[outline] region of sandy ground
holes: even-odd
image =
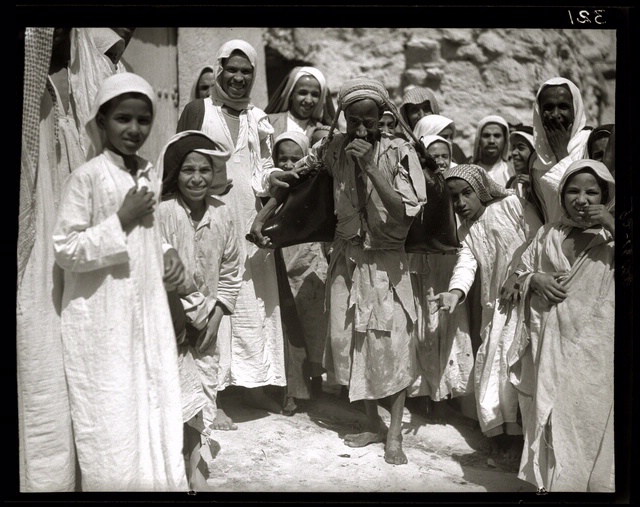
[[[202,452],[210,471],[209,484],[214,491],[221,492],[503,492],[528,493],[536,491],[533,486],[517,478],[517,463],[491,458],[480,449],[483,437],[476,423],[470,420],[468,425],[432,424],[416,412],[415,403],[408,404],[411,409],[405,408],[403,419],[404,450],[410,463],[396,466],[387,464],[383,457],[383,444],[374,444],[361,448],[350,448],[343,443],[342,437],[347,433],[362,431],[366,420],[361,403],[351,404],[338,397],[338,386],[325,386],[322,398],[298,402],[298,411],[292,416],[274,414],[244,405],[240,392],[228,390],[223,393],[220,401],[227,413],[238,424],[238,431],[213,431],[214,443]],[[390,412],[379,406],[379,413],[388,426]]]

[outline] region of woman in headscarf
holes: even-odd
[[[531,188],[531,177],[529,173],[529,165],[535,156],[533,137],[533,128],[529,126],[520,126],[513,130],[509,137],[509,144],[511,152],[511,160],[515,174],[507,181],[506,187],[514,189],[517,195],[533,202],[534,198]]]
[[[508,162],[509,154],[509,125],[501,116],[495,115],[490,115],[481,119],[477,126],[472,162],[486,170],[487,174],[499,185],[506,186],[507,182],[514,174],[514,170]]]
[[[463,164],[444,172],[454,203],[455,210],[461,221],[458,231],[462,245],[447,290],[431,299],[440,309],[453,311],[459,303],[464,301],[475,278],[476,269],[480,271],[481,337],[482,341],[476,355],[474,371],[474,385],[477,413],[481,429],[487,438],[488,450],[493,454],[503,451],[511,458],[517,457],[522,447],[522,431],[518,415],[519,406],[518,393],[509,382],[506,355],[515,333],[515,310],[517,303],[514,270],[522,253],[542,223],[530,203],[493,181],[479,165]]]
[[[275,92],[265,110],[274,129],[274,139],[284,132],[302,132],[309,137],[316,126],[332,124],[335,114],[335,110],[327,84],[323,73],[314,67],[305,66],[293,68]]]
[[[407,123],[411,129],[414,129],[418,121],[425,116],[436,114],[440,112],[436,97],[430,89],[422,87],[414,87],[406,91],[403,96],[399,110],[405,123]]]
[[[135,74],[121,73],[104,80],[93,105],[87,130],[91,142],[88,161],[72,173],[66,182],[52,236],[56,261],[65,271],[61,316],[65,374],[68,386],[75,442],[84,491],[184,491],[187,487],[182,451],[183,439],[181,396],[175,335],[165,289],[171,289],[182,283],[184,270],[176,250],[162,241],[157,205],[159,201],[162,177],[154,166],[137,155],[153,124],[156,95],[149,83]]]
[[[218,392],[226,388],[231,345],[229,336],[217,338],[218,328],[223,314],[233,313],[241,282],[238,255],[238,239],[228,208],[216,197],[227,189],[226,161],[230,157],[231,146],[225,146],[215,142],[200,131],[186,131],[174,135],[163,149],[158,159],[157,168],[163,175],[162,189],[163,199],[159,206],[160,224],[164,240],[176,248],[185,267],[185,281],[172,295],[184,315],[185,331],[179,338],[178,347],[187,462],[187,475],[192,490],[207,489],[205,467],[200,462],[200,447],[201,435],[209,440],[212,430],[232,430],[238,428],[218,405]]]
[[[558,220],[562,214],[557,197],[558,185],[569,165],[576,160],[583,158],[590,131],[586,127],[586,116],[583,101],[579,90],[573,82],[565,78],[555,77],[542,84],[537,92],[533,107],[533,133],[536,156],[531,165],[532,188],[540,202],[545,224]]]
[[[557,197],[562,216],[557,222],[543,225],[523,255],[518,270],[522,302],[517,334],[508,357],[513,384],[533,402],[529,414],[523,413],[525,444],[518,477],[549,491],[613,492],[615,487],[614,468],[614,406],[615,221],[610,212],[615,191],[614,179],[605,165],[597,161],[582,158],[569,165],[560,182]]]
[[[419,376],[408,392],[410,396],[427,396],[427,417],[431,420],[453,423],[463,420],[461,415],[446,400],[473,393],[472,373],[474,362],[469,325],[468,305],[466,301],[460,304],[452,315],[430,311],[434,305],[428,302],[428,298],[446,290],[456,262],[455,250],[447,254],[426,254],[408,253],[409,268],[418,318],[415,328],[419,363]],[[451,167],[451,144],[443,138],[435,135],[420,136],[420,141],[436,162],[441,170],[446,171]]]
[[[210,95],[211,87],[215,80],[213,67],[209,66],[205,66],[200,69],[190,92],[190,101],[201,98],[205,98]]]
[[[209,97],[192,101],[185,106],[178,122],[178,132],[186,130],[200,130],[216,141],[234,147],[227,163],[227,172],[233,183],[231,190],[221,198],[229,208],[241,239],[247,234],[261,206],[260,198],[268,196],[270,188],[269,176],[274,172],[285,173],[273,167],[271,137],[273,130],[266,113],[252,104],[250,96],[255,79],[257,56],[254,48],[244,40],[231,40],[222,45],[217,54],[214,66],[215,80]],[[269,385],[286,386],[283,336],[274,253],[260,248],[247,241],[240,241],[240,259],[242,283],[234,315],[223,317],[219,332],[221,338],[227,333],[231,336],[232,356],[229,384],[245,387],[245,402],[278,414],[281,410],[281,405],[265,393],[263,387]]]
[[[613,131],[614,124],[603,124],[605,125],[600,125],[593,129],[589,135],[585,149],[584,157],[602,162],[609,139]]]

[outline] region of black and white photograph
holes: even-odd
[[[634,401],[632,176],[633,148],[635,11],[632,6],[226,5],[17,5],[17,117],[20,127],[11,201],[15,214],[15,348],[7,355],[10,455],[4,501],[281,502],[468,503],[521,502],[634,503]]]

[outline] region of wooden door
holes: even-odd
[[[153,28],[137,27],[133,36],[122,57],[122,61],[126,69],[143,77],[150,83],[156,92],[157,106],[153,127],[148,139],[139,151],[139,155],[155,164],[162,148],[175,132],[178,118],[178,79],[177,56],[177,29],[170,27]]]

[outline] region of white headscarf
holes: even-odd
[[[227,42],[222,45],[217,53],[214,71],[215,81],[211,89],[211,98],[216,105],[225,105],[237,111],[248,109],[251,105],[250,94],[256,79],[257,67],[257,54],[254,48],[248,42],[239,39],[235,39]],[[223,61],[230,57],[234,51],[240,51],[246,56],[253,68],[253,78],[249,87],[244,97],[237,99],[231,98],[223,89],[221,83],[221,76],[224,69]]]
[[[419,139],[424,136],[435,135],[439,135],[445,128],[450,127],[453,129],[453,135],[455,135],[455,124],[453,120],[437,114],[432,114],[423,117],[417,122],[413,130],[415,136]]]
[[[297,68],[297,71],[292,75],[287,76],[281,95],[277,93],[264,110],[269,114],[288,111],[289,109],[291,95],[296,84],[299,79],[305,76],[312,76],[317,80],[320,86],[320,97],[310,117],[317,121],[322,121],[327,93],[327,85],[326,80],[322,72],[314,67],[305,66]]]
[[[440,136],[436,135],[426,135],[420,137],[420,141],[425,147],[428,151],[429,146],[437,142],[441,142],[445,144],[449,151],[449,165],[448,169],[457,165],[457,164],[453,163],[452,156],[452,146],[451,142]]]
[[[127,93],[140,93],[148,97],[152,105],[152,112],[155,119],[156,107],[156,96],[152,87],[146,80],[136,74],[125,72],[126,73],[117,74],[105,79],[99,89],[90,112],[89,120],[86,126],[86,132],[90,142],[88,149],[87,161],[88,160],[102,153],[106,139],[104,130],[98,127],[96,117],[101,106],[110,100],[120,95]]]
[[[197,99],[199,81],[203,74],[209,72],[214,73],[214,67],[211,65],[206,65],[199,70],[195,78],[195,80],[190,92],[190,96],[189,100],[191,101]]]
[[[501,156],[502,160],[507,161],[509,154],[509,126],[507,122],[503,117],[496,115],[490,115],[481,119],[477,126],[474,144],[473,159],[474,163],[478,163],[481,157],[480,150],[480,141],[482,132],[485,126],[489,124],[497,124],[502,127],[504,139],[505,139],[503,150]]]
[[[567,150],[570,154],[579,146],[582,146],[581,141],[576,135],[583,130],[586,124],[586,115],[584,110],[584,106],[580,91],[574,83],[567,79],[559,77],[555,77],[542,84],[536,95],[533,108],[533,131],[534,147],[538,158],[547,170],[558,162],[547,140],[546,133],[543,126],[542,117],[540,109],[539,98],[543,89],[549,86],[556,86],[565,85],[568,87],[573,99],[574,121],[571,130],[571,138],[568,145]]]

